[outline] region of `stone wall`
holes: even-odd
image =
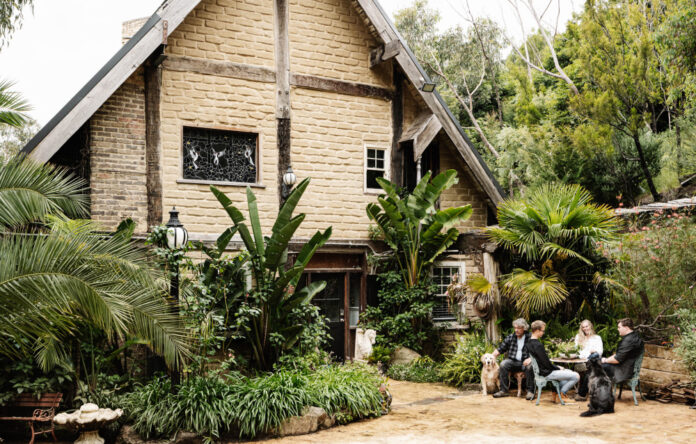
[[[132,218],[137,224],[136,231],[142,233],[147,231],[147,203],[145,149],[145,109],[143,69],[138,69],[100,108],[90,120],[90,161],[91,217],[104,225],[106,229],[113,229],[125,218]]]
[[[646,344],[644,357],[640,374],[641,385],[644,391],[654,388],[658,388],[676,381],[681,382],[686,382],[691,380],[689,373],[683,362],[673,349],[652,344]]]

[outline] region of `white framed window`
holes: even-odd
[[[448,287],[452,282],[452,278],[456,273],[459,277],[459,282],[465,282],[465,263],[458,261],[441,261],[434,264],[432,271],[432,275],[433,283],[437,286],[436,295],[436,304],[433,308],[433,321],[440,322],[456,321],[456,317],[449,306],[446,293]]]
[[[382,192],[382,189],[377,182],[377,178],[381,177],[389,180],[389,164],[390,160],[389,155],[389,150],[385,148],[368,145],[365,145],[365,151],[364,164],[365,168],[364,181],[364,188],[365,192]]]

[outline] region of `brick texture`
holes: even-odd
[[[138,69],[104,104],[91,118],[90,125],[91,155],[90,154],[91,214],[93,219],[101,223],[108,229],[114,229],[122,219],[130,217],[137,223],[136,232],[143,232],[147,231],[147,210],[145,148],[145,111],[143,70]]]
[[[269,0],[203,0],[170,35],[166,52],[168,54],[269,67],[274,68],[274,49],[273,2]]]
[[[361,20],[350,0],[290,0],[289,26],[291,70],[301,74],[307,74],[386,87],[392,86],[390,63],[383,63],[377,69],[371,70],[368,64],[370,49],[378,46],[378,43]]]

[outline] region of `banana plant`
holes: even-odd
[[[385,241],[394,253],[407,288],[413,288],[426,276],[435,260],[456,240],[459,233],[454,226],[469,219],[472,213],[471,205],[436,210],[436,204],[442,193],[458,182],[455,170],[448,170],[439,174],[431,180],[431,171],[427,172],[412,192],[402,199],[399,195],[396,185],[383,178],[376,179],[385,193],[379,196],[376,203],[370,203],[367,207],[367,216],[375,222]]]
[[[281,207],[269,237],[265,237],[262,233],[256,198],[251,189],[247,187],[247,196],[249,219],[248,223],[242,213],[226,195],[211,185],[211,190],[234,223],[227,232],[238,233],[249,255],[249,260],[253,281],[247,304],[243,311],[246,322],[240,322],[240,327],[251,345],[253,354],[253,359],[259,369],[269,371],[280,355],[295,345],[305,329],[305,325],[297,325],[291,322],[291,313],[305,304],[309,304],[314,296],[326,287],[324,281],[313,282],[300,290],[294,290],[302,273],[314,254],[331,236],[331,226],[323,232],[317,231],[307,243],[303,246],[292,264],[288,264],[288,244],[305,217],[303,213],[293,216],[293,212],[310,181],[308,177],[294,189]]]

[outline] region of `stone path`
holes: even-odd
[[[616,413],[589,418],[578,417],[586,408],[586,402],[563,406],[552,404],[550,393],[544,392],[539,406],[520,398],[494,399],[476,392],[461,392],[440,384],[417,384],[390,380],[390,389],[394,398],[390,415],[333,428],[313,434],[265,441],[288,443],[396,443],[417,444],[440,443],[509,443],[520,444],[543,443],[580,443],[584,444],[605,443],[648,443],[663,444],[696,442],[696,411],[680,404],[661,404],[655,401],[639,402],[639,406],[634,406],[629,391],[616,404]]]

